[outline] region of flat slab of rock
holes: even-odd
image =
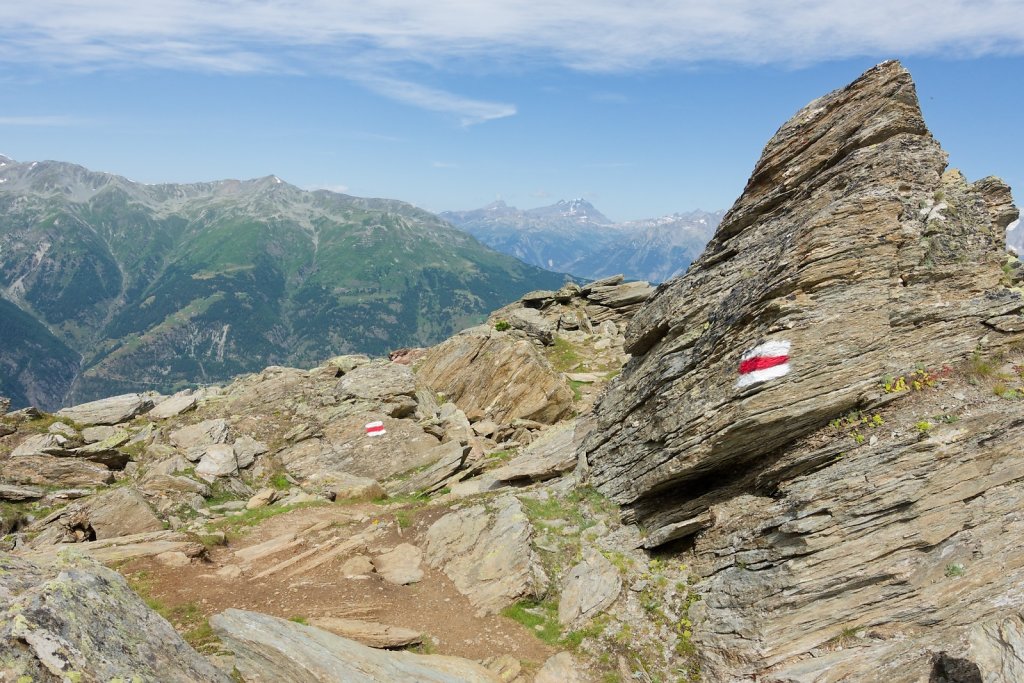
[[[232,476],[238,473],[238,466],[233,447],[226,444],[215,444],[206,447],[204,453],[195,469],[196,474],[210,483],[220,477]]]
[[[169,436],[170,442],[175,446],[181,449],[186,449],[224,443],[227,441],[229,428],[226,420],[222,418],[217,418],[204,421],[172,431]]]
[[[47,433],[30,436],[24,439],[10,454],[14,458],[26,456],[43,455],[66,455],[69,441],[64,435]]]
[[[78,405],[60,410],[55,414],[83,425],[113,425],[129,421],[136,416],[145,413],[153,407],[153,400],[140,394],[125,394]]]
[[[400,681],[415,681],[419,683],[499,683],[493,674],[477,663],[459,658],[378,650],[321,629],[258,613],[229,609],[210,618],[209,622],[215,633],[235,656],[235,665],[248,683],[312,682],[343,681],[347,683],[396,683]]]
[[[115,426],[101,425],[99,426],[84,427],[81,432],[82,439],[86,444],[99,442],[111,437],[120,430]]]
[[[157,473],[149,473],[139,482],[139,488],[146,493],[152,495],[172,495],[178,493],[186,493],[197,494],[205,498],[211,496],[211,489],[207,484],[185,476]]]
[[[45,491],[41,488],[0,484],[0,500],[11,502],[26,502],[40,499],[46,495]]]
[[[378,574],[388,582],[398,585],[405,585],[421,581],[423,577],[423,571],[420,565],[423,557],[421,550],[415,546],[407,543],[403,543],[386,553],[373,557],[372,564]]]
[[[411,369],[405,365],[387,362],[372,362],[355,368],[347,372],[337,384],[337,390],[340,395],[353,397],[365,400],[387,402],[398,396],[415,397],[416,392],[415,379]]]
[[[177,416],[192,409],[197,405],[199,397],[198,393],[191,391],[181,392],[162,401],[149,411],[147,415],[149,419],[159,420]]]
[[[395,648],[404,647],[422,642],[422,633],[414,630],[375,622],[329,617],[309,618],[310,625],[353,640],[373,648]]]
[[[435,453],[437,457],[435,462],[424,470],[415,473],[404,480],[394,482],[388,486],[390,495],[419,492],[432,492],[440,488],[449,477],[459,470],[465,459],[465,454],[469,449],[457,441],[450,441],[433,448],[431,458]]]
[[[641,281],[636,281],[612,286],[592,286],[586,296],[590,300],[600,305],[610,308],[620,308],[643,303],[654,293],[655,288],[647,282]]]
[[[75,680],[67,672],[77,672],[83,681],[141,680],[174,683],[230,683],[231,678],[216,668],[189,646],[167,621],[146,606],[119,574],[87,559],[68,554],[55,566],[46,566],[0,552],[0,594],[6,598],[0,606],[0,652],[4,652],[0,670],[0,679],[14,681],[26,680],[37,681]]]
[[[547,430],[506,465],[487,472],[480,478],[495,482],[512,483],[542,481],[556,477],[574,469],[577,463],[574,421]]]
[[[157,517],[137,489],[131,486],[125,486],[88,498],[87,502],[90,512],[90,523],[96,534],[96,540],[100,540],[149,532],[162,531],[164,527],[161,518]]]
[[[87,555],[105,565],[110,565],[137,558],[154,556],[164,552],[181,552],[190,557],[201,557],[205,551],[205,547],[186,534],[165,530],[161,531],[123,536],[102,541],[94,541],[78,543],[71,546],[75,552]],[[62,549],[69,549],[67,545],[33,549],[25,554],[26,557],[43,561],[52,561]]]
[[[97,541],[138,534],[163,531],[163,523],[154,513],[137,489],[131,486],[113,489],[72,503],[33,524],[32,529],[41,531],[31,543],[35,548],[45,544],[75,542],[78,530],[88,530]]]
[[[563,577],[561,594],[558,607],[558,621],[563,627],[574,628],[581,626],[611,605],[618,596],[621,589],[621,578],[617,569],[599,552],[589,547],[584,552],[584,559],[569,570]]]
[[[438,445],[438,439],[411,420],[391,418],[377,412],[361,412],[338,418],[324,425],[322,438],[311,438],[288,447],[277,454],[288,472],[297,478],[312,483],[324,482],[329,485],[332,478],[342,475],[353,475],[382,481],[396,474],[432,463],[432,449]],[[381,420],[386,428],[383,435],[367,436],[365,424]]]
[[[535,597],[543,593],[547,581],[531,545],[533,529],[518,500],[512,496],[504,496],[493,502],[493,513],[481,504],[450,513],[437,520],[426,532],[425,555],[429,566],[443,570],[462,594],[467,596],[481,616],[498,613],[503,608],[524,597]]]
[[[2,463],[3,477],[10,484],[70,487],[89,487],[110,484],[114,482],[114,475],[108,468],[81,459],[43,455],[37,455],[5,459]]]

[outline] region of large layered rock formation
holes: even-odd
[[[187,683],[197,681],[225,683],[231,680],[185,643],[168,622],[147,607],[120,575],[89,560],[68,555],[55,564],[40,566],[25,560],[0,553],[0,681],[159,681]]]
[[[1018,215],[1007,186],[992,177],[970,184],[957,171],[945,171],[946,155],[924,124],[910,76],[897,62],[887,62],[801,110],[770,139],[743,194],[728,213],[706,251],[685,276],[662,286],[632,320],[624,348],[633,358],[596,408],[597,427],[583,449],[593,484],[627,507],[627,516],[644,527],[648,548],[689,538],[704,600],[690,614],[698,618],[694,638],[708,680],[922,680],[964,667],[997,681],[1024,652],[1019,636],[1024,556],[1017,546],[1017,516],[1024,489],[1020,451],[1024,414],[1018,391],[1000,383],[982,392],[942,368],[971,358],[998,366],[1024,337],[1024,300],[1003,269],[1004,228]],[[1019,367],[1000,368],[1008,382],[1019,382]]]

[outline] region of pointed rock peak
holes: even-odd
[[[272,188],[278,186],[287,186],[288,184],[276,175],[269,175],[263,177],[251,180],[246,184],[251,184],[262,189],[263,188]]]
[[[611,224],[610,220],[606,217],[588,201],[582,198],[576,198],[569,200],[560,200],[552,205],[531,209],[526,213],[537,216],[549,216],[554,215],[578,221],[600,224]]]
[[[910,75],[898,61],[892,60],[873,67],[852,83],[809,103],[784,124],[766,146],[741,196],[725,217],[711,246],[717,247],[787,199],[794,189],[802,187],[858,150],[870,147],[898,135],[930,136],[922,116],[914,84]]]
[[[626,349],[634,358],[595,409],[598,425],[585,448],[595,486],[624,505],[650,532],[650,546],[694,533],[713,501],[715,482],[770,467],[774,453],[832,419],[879,401],[883,377],[904,375],[923,362],[935,368],[968,356],[982,342],[997,347],[1022,336],[1011,331],[1024,328],[1024,299],[1003,285],[1004,228],[1017,214],[1006,186],[995,178],[969,183],[958,173],[945,173],[946,155],[923,122],[910,75],[898,62],[887,62],[800,110],[768,143],[743,193],[726,216],[703,256],[683,276],[661,286],[628,325]]]
[[[12,159],[0,153],[0,167],[15,163],[17,163]]]

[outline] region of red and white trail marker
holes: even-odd
[[[366,424],[365,429],[366,435],[371,437],[386,434],[383,421],[375,421]]]
[[[779,378],[789,373],[790,369],[790,341],[773,340],[760,344],[742,355],[739,370],[739,378],[736,383],[736,387],[740,388]]]

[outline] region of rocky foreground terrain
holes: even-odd
[[[172,395],[127,394],[50,413],[1,406],[0,435],[0,680],[21,681],[648,681],[1024,681],[1024,556],[1019,543],[1024,485],[1024,265],[1003,252],[1004,229],[1017,215],[1008,187],[993,177],[971,183],[953,170],[923,123],[910,75],[889,61],[803,109],[770,140],[747,187],[689,273],[657,288],[619,278],[531,293],[435,347],[397,350],[387,359],[342,355],[308,371],[274,366],[226,384]]]

